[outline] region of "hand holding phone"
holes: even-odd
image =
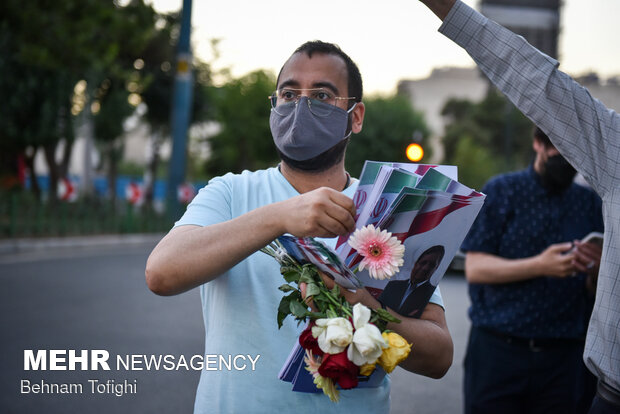
[[[586,273],[593,273],[598,272],[598,266],[599,266],[602,253],[603,238],[603,234],[599,232],[591,232],[580,241],[579,241],[573,250],[574,254],[574,264],[578,271]]]
[[[581,243],[593,243],[597,245],[602,247],[603,243],[603,234],[599,232],[591,232],[581,240]]]

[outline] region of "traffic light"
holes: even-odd
[[[421,145],[417,143],[413,143],[409,144],[406,150],[406,154],[408,159],[413,162],[418,162],[422,159],[424,155],[424,151]]]

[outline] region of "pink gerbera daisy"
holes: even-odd
[[[388,279],[393,276],[404,263],[403,258],[405,249],[401,242],[389,232],[376,228],[371,224],[355,231],[348,241],[349,245],[355,249],[358,253],[364,257],[359,266],[359,271],[368,268],[370,276],[376,279]]]

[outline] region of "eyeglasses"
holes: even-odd
[[[275,91],[269,98],[273,111],[282,116],[290,114],[294,109],[302,96],[302,92],[307,92],[309,110],[315,115],[321,117],[325,117],[332,113],[338,100],[352,100],[356,97],[339,97],[329,90],[324,88],[306,89],[301,89],[283,88]]]

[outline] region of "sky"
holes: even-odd
[[[210,39],[221,39],[219,46],[220,57],[215,63],[216,68],[230,67],[235,78],[260,68],[276,72],[295,49],[305,41],[318,39],[338,44],[359,66],[364,82],[365,94],[390,94],[395,92],[398,81],[404,79],[420,79],[428,76],[433,68],[450,66],[471,67],[475,64],[462,49],[436,31],[442,22],[417,0],[258,0],[193,0],[192,21],[192,42],[194,54],[204,60],[212,61]],[[560,68],[569,74],[578,75],[594,71],[604,78],[620,74],[620,29],[617,18],[620,14],[620,0],[564,0],[560,14],[561,26],[559,49]],[[159,12],[179,10],[183,0],[150,0]],[[479,2],[475,0],[464,0],[469,6],[477,7]]]

